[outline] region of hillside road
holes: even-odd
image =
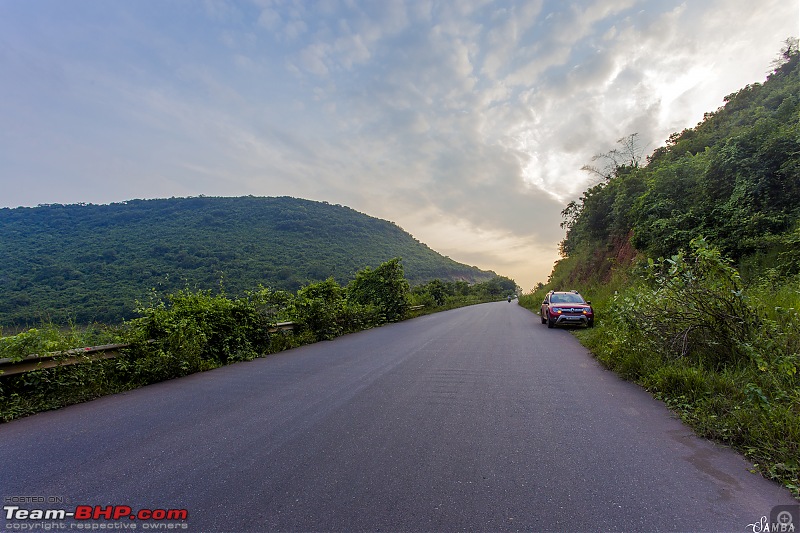
[[[188,510],[188,520],[174,524],[196,532],[293,531],[749,531],[777,505],[798,505],[787,490],[748,471],[752,467],[737,453],[699,438],[650,394],[601,367],[568,331],[542,326],[537,316],[513,303],[502,301],[435,314],[355,334],[0,425],[0,498],[22,509],[75,509],[78,505]],[[5,509],[0,528],[10,532],[34,521],[8,517]],[[157,523],[124,519],[114,524],[118,528]],[[23,501],[20,497],[44,498],[45,502]]]

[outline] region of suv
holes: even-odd
[[[547,323],[549,329],[557,325],[572,324],[581,324],[592,328],[594,324],[594,314],[590,302],[586,301],[577,291],[564,292],[560,291],[550,291],[546,296],[541,306],[541,323]]]

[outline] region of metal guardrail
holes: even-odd
[[[21,360],[15,360],[8,358],[0,359],[0,378],[36,370],[78,364],[98,360],[116,358],[119,354],[119,350],[129,347],[131,344],[111,344],[74,349],[61,352],[54,352],[43,355],[33,354],[28,356]],[[288,331],[293,330],[297,324],[293,322],[277,322],[274,327],[268,329],[269,333]]]
[[[36,370],[78,364],[98,360],[116,358],[119,354],[119,350],[129,347],[131,344],[110,344],[97,346],[73,349],[61,352],[55,352],[42,355],[32,354],[21,360],[15,360],[8,358],[0,359],[0,378]],[[270,333],[290,331],[294,330],[297,324],[291,321],[277,322],[273,327],[267,329]],[[412,311],[422,309],[425,305],[418,305],[407,308]]]
[[[288,321],[286,322],[279,322],[273,327],[268,329],[268,332],[273,333],[279,331],[291,331],[295,328],[296,324],[295,322]]]
[[[129,344],[110,344],[76,349],[42,355],[30,355],[19,361],[6,358],[0,360],[1,377],[18,374],[35,370],[76,364],[84,362],[117,357],[120,349],[130,346]]]

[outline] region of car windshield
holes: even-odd
[[[551,303],[584,303],[584,301],[579,294],[571,293],[565,293],[561,294],[553,294],[551,297]]]

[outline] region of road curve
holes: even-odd
[[[603,369],[567,331],[542,327],[537,316],[512,303],[500,302],[449,311],[371,330],[0,425],[0,493],[7,505],[23,496],[64,499],[62,507],[124,505],[136,509],[187,509],[189,531],[505,531],[748,531],[775,506],[797,504],[786,490],[749,472],[750,465],[736,453],[697,437],[648,393]],[[4,517],[3,530],[19,529],[22,519]],[[53,508],[54,504],[18,503],[19,508]]]

